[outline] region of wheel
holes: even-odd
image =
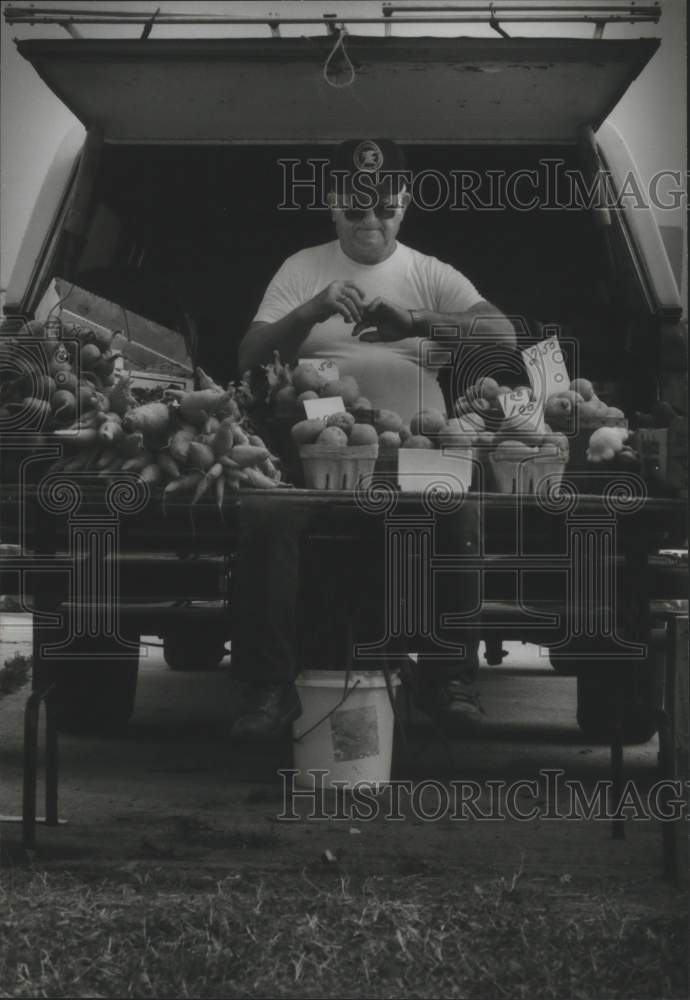
[[[163,634],[163,647],[165,661],[172,670],[183,671],[212,670],[216,668],[226,655],[224,633],[209,628],[202,632],[190,629],[183,631],[173,631]]]
[[[34,687],[53,686],[48,696],[54,709],[58,729],[65,732],[113,735],[123,731],[131,718],[135,702],[139,661],[138,634],[127,632],[126,641],[138,644],[136,649],[123,651],[120,645],[110,637],[76,637],[64,651],[64,659],[44,662],[35,670]],[[51,644],[59,642],[57,630],[45,631],[43,641]],[[117,655],[116,659],[108,658]]]
[[[622,680],[622,718],[623,742],[627,744],[645,743],[653,737],[658,728],[657,707],[659,703],[657,673],[653,659],[644,663],[630,665]],[[615,715],[616,682],[605,662],[601,664],[601,670],[596,670],[596,664],[588,663],[587,669],[577,674],[577,721],[582,733],[594,742],[609,743],[612,737]]]

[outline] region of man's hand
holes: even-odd
[[[393,304],[381,298],[377,297],[364,306],[362,315],[352,332],[353,336],[360,336],[360,341],[370,343],[396,341],[407,338],[413,335],[413,320],[410,311]]]
[[[359,287],[352,282],[336,280],[327,286],[312,299],[310,305],[313,311],[316,322],[324,322],[334,315],[339,314],[349,323],[358,323],[362,318],[365,305],[365,296]]]

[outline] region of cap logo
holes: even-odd
[[[373,173],[378,171],[382,166],[384,158],[383,153],[379,146],[373,140],[365,140],[358,145],[354,151],[353,156],[353,160],[356,170]]]

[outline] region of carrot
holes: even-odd
[[[226,485],[233,490],[238,490],[243,483],[241,478],[242,472],[241,470],[226,470],[225,477]]]
[[[196,470],[173,481],[166,486],[164,490],[164,495],[168,496],[175,493],[195,488],[203,475],[200,471]]]
[[[20,402],[14,402],[6,404],[8,409],[13,412],[27,408],[31,410],[33,416],[39,416],[46,419],[51,413],[51,407],[49,401],[33,397],[26,397]]]
[[[190,505],[194,506],[208,490],[211,486],[222,474],[223,470],[223,466],[217,462],[210,467],[199,482]]]
[[[53,438],[59,441],[64,441],[81,447],[93,444],[99,440],[98,430],[94,427],[79,427],[74,431],[70,429],[53,431]]]
[[[264,473],[255,468],[250,467],[242,470],[248,485],[260,489],[274,489],[277,485],[273,480],[268,478]]]
[[[80,452],[68,460],[64,466],[63,471],[68,472],[74,472],[86,470],[97,457],[100,453],[100,445],[95,445]]]
[[[158,463],[152,462],[145,466],[139,473],[139,478],[142,482],[154,485],[160,482],[162,477],[162,473]]]
[[[228,398],[226,402],[222,403],[220,407],[216,410],[216,413],[219,418],[230,418],[237,421],[241,420],[242,414],[240,409],[235,399],[233,398]]]
[[[228,454],[235,443],[234,438],[234,424],[222,422],[215,435],[212,447],[214,454],[218,457]]]
[[[81,430],[91,427],[95,427],[97,415],[95,411],[90,411],[84,414],[69,427],[61,429],[63,434],[68,431],[73,434]]]
[[[239,426],[235,425],[233,429],[234,445],[249,445],[249,437],[245,433]]]
[[[172,402],[182,418],[198,426],[202,426],[208,416],[216,411],[224,403],[231,398],[229,393],[210,389],[205,389],[189,392],[181,390],[167,389],[164,394],[164,399]],[[202,410],[205,415],[201,421]]]
[[[261,437],[251,433],[248,437],[248,443],[253,446],[264,448],[265,447],[265,443]]]
[[[151,402],[127,411],[123,419],[123,427],[129,431],[140,431],[144,434],[156,436],[164,433],[168,427],[170,419],[170,412],[168,406],[161,402]]]
[[[187,461],[189,453],[189,447],[196,434],[193,430],[180,429],[171,436],[168,443],[168,448],[171,458],[177,462],[183,464]]]
[[[101,468],[98,474],[101,476],[111,475],[121,469],[124,463],[124,457],[116,453],[113,453],[112,457],[108,464]]]
[[[235,445],[230,452],[230,458],[243,468],[250,466],[255,466],[269,457],[269,453],[265,447],[258,447],[248,444],[244,445]]]
[[[226,484],[226,479],[224,475],[221,475],[216,479],[215,486],[216,503],[222,519],[223,513],[223,507]]]
[[[166,499],[174,493],[195,489],[203,475],[204,474],[198,471],[194,471],[171,482],[164,488],[163,493],[162,509],[165,514]]]
[[[54,473],[64,471],[68,462],[73,460],[72,458],[65,457],[58,459],[52,463],[48,470],[49,473]]]
[[[190,436],[190,439],[192,439],[197,435],[198,431],[198,427],[188,422],[181,422],[179,425],[179,430]]]
[[[281,474],[279,470],[275,465],[272,459],[269,457],[259,466],[259,470],[262,472],[275,483],[279,482],[281,478]]]
[[[240,467],[238,463],[234,461],[227,455],[223,455],[218,458],[218,460],[226,469],[233,470],[238,470]]]
[[[188,452],[188,462],[191,468],[198,469],[205,473],[215,463],[215,457],[209,446],[197,441],[191,441]]]
[[[143,435],[139,432],[124,435],[117,441],[117,445],[120,451],[126,459],[134,457],[143,451]]]
[[[148,451],[144,450],[142,452],[135,456],[126,460],[123,464],[122,469],[127,472],[140,472],[148,465],[152,463],[152,456]]]
[[[99,428],[99,436],[101,440],[109,444],[116,444],[119,440],[124,438],[124,432],[120,423],[112,420],[106,420]]]
[[[170,454],[162,451],[158,456],[157,460],[163,474],[167,480],[174,480],[180,478],[180,470],[177,464]]]
[[[220,426],[220,421],[214,416],[209,416],[204,424],[202,428],[202,434],[214,436]]]
[[[195,433],[198,433],[209,417],[209,413],[204,409],[200,409],[189,416],[187,422],[191,422],[195,428]]]
[[[107,448],[101,452],[94,466],[98,469],[102,469],[107,467],[112,462],[115,457],[118,457],[116,452],[111,449]]]

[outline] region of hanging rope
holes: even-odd
[[[355,70],[344,45],[344,38],[347,33],[345,27],[340,27],[338,36],[333,47],[324,64],[323,71],[323,75],[324,79],[329,86],[340,89],[351,86],[355,79]],[[338,82],[329,76],[329,67],[338,49],[340,49],[348,67],[348,79]]]

